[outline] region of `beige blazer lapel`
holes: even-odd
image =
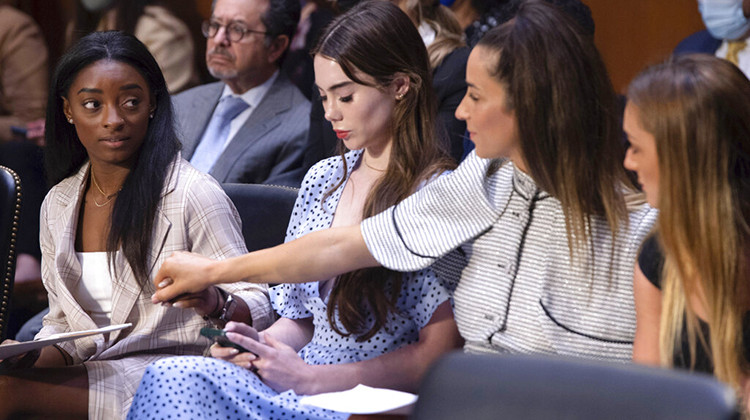
[[[57,297],[67,316],[71,331],[77,331],[98,328],[95,323],[73,296],[72,291],[81,280],[81,266],[76,256],[75,241],[79,213],[89,166],[86,162],[74,177],[68,188],[59,195],[52,214],[57,214],[55,221],[51,223],[54,237],[60,238],[55,254],[55,275],[59,277],[64,287],[57,288]],[[95,335],[76,340],[76,347],[82,350],[82,354],[100,353],[103,349],[104,341],[102,335]]]

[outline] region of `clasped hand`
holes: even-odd
[[[266,333],[258,333],[254,328],[243,323],[229,322],[226,326],[227,338],[249,350],[241,353],[236,349],[229,347],[224,347],[214,344],[210,350],[213,357],[227,361],[257,373],[264,383],[276,391],[281,392],[291,389],[300,395],[310,394],[313,377],[311,370],[311,366],[305,363],[293,348]]]
[[[198,254],[186,252],[177,252],[165,260],[154,278],[154,283],[157,289],[152,298],[152,303],[174,302],[187,295],[201,293],[212,285],[208,279],[214,260]]]

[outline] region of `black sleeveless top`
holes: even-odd
[[[661,277],[664,260],[663,254],[658,241],[656,235],[650,235],[643,243],[638,259],[639,267],[647,279],[658,288],[661,289]],[[673,361],[673,366],[682,368],[690,369],[691,363],[691,357],[686,328],[685,324],[683,324],[683,335],[681,339],[681,350],[675,348],[675,353]],[[696,353],[694,371],[703,372],[713,374],[713,364],[708,352],[699,340],[696,340]],[[743,338],[745,359],[750,361],[750,312],[745,314],[743,321]],[[707,341],[709,338],[709,328],[708,324],[699,319],[699,327]]]

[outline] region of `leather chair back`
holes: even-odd
[[[242,220],[242,231],[248,250],[253,251],[267,248],[278,245],[284,242],[287,226],[297,197],[298,189],[290,187],[261,184],[236,184],[229,183],[221,185],[236,207]]]
[[[14,171],[4,166],[0,166],[0,270],[0,316],[0,340],[4,340],[10,312],[11,298],[15,273],[16,253],[16,245],[21,205],[21,181]]]
[[[730,420],[738,418],[733,390],[709,376],[631,364],[614,364],[577,359],[553,358],[548,356],[510,355],[473,355],[461,353],[452,353],[440,360],[432,367],[422,383],[413,419],[424,420],[470,419],[474,420],[497,419],[569,419],[573,420],[620,419]]]

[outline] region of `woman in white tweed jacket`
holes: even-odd
[[[639,244],[651,227],[657,214],[638,198],[621,165],[623,154],[614,93],[591,36],[555,7],[541,0],[522,1],[515,18],[489,32],[471,53],[467,66],[468,92],[455,114],[466,123],[476,150],[454,172],[436,180],[396,206],[363,221],[360,226],[316,232],[278,247],[218,263],[184,253],[166,261],[155,280],[172,279],[171,283],[155,294],[154,302],[213,284],[242,280],[272,282],[298,282],[326,277],[357,268],[381,264],[392,270],[411,271],[433,264],[439,276],[445,269],[461,276],[454,293],[455,317],[467,351],[556,354],[621,361],[630,361],[635,325],[632,285],[632,270]]]
[[[132,36],[116,32],[89,34],[63,57],[54,75],[48,108],[47,127],[48,176],[56,183],[44,201],[41,217],[42,275],[49,294],[50,311],[37,338],[64,332],[91,329],[111,324],[132,323],[131,327],[107,334],[92,336],[47,347],[23,357],[2,362],[6,370],[0,384],[0,417],[25,416],[106,419],[124,418],[146,365],[164,356],[204,353],[211,342],[199,335],[199,329],[210,324],[201,315],[211,318],[223,312],[227,301],[235,302],[232,319],[253,323],[259,330],[270,324],[272,317],[266,286],[241,283],[220,290],[216,287],[181,301],[181,308],[151,305],[149,298],[154,289],[151,279],[156,268],[175,251],[188,250],[219,259],[246,253],[238,213],[217,183],[209,176],[196,170],[179,156],[179,143],[173,131],[171,105],[165,82],[157,65],[144,46]]]

